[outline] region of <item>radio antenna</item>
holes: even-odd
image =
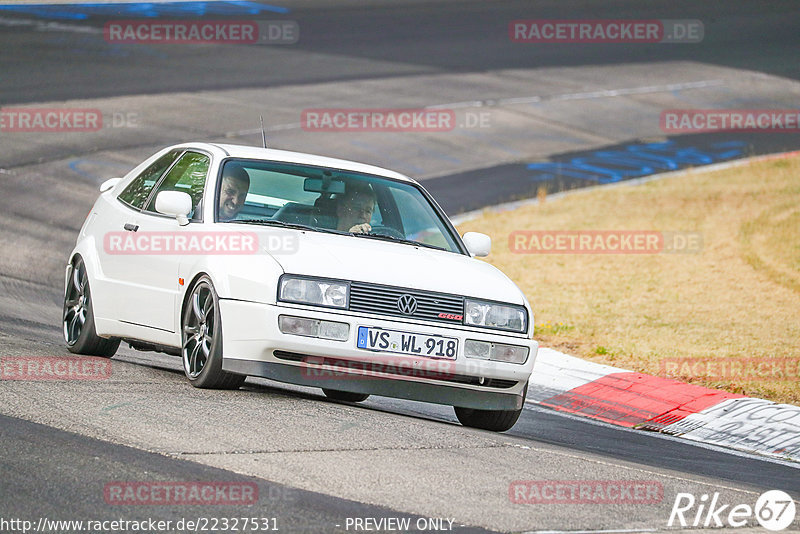
[[[263,148],[267,148],[266,137],[263,122],[263,117],[264,116],[260,115],[260,122],[262,138],[262,142]]]

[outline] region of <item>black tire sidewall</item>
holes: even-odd
[[[223,328],[219,303],[219,297],[209,276],[205,275],[198,279],[192,287],[181,314],[181,359],[185,374],[193,386],[200,388],[219,389],[225,389],[238,388],[245,378],[243,375],[235,375],[222,370],[223,354]],[[214,302],[214,323],[215,327],[214,342],[207,360],[202,370],[197,377],[191,378],[187,370],[183,352],[185,341],[184,327],[187,314],[191,308],[191,298],[200,285],[206,285],[209,289]]]
[[[87,279],[85,288],[86,304],[86,320],[77,339],[74,344],[70,345],[65,338],[65,342],[68,351],[76,354],[91,355],[105,357],[112,357],[120,343],[120,339],[107,339],[99,337],[96,332],[92,299],[92,295],[87,268],[82,257],[76,256],[72,262],[72,269],[71,276],[78,267],[82,264]],[[69,289],[70,279],[64,293],[64,302],[62,308],[62,331],[63,329],[64,315],[66,311],[66,302]]]
[[[509,430],[515,425],[523,410],[527,394],[528,383],[526,382],[523,388],[522,405],[518,410],[485,410],[454,407],[457,419],[465,426],[498,432],[503,432]]]

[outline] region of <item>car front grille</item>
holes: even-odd
[[[463,296],[439,293],[359,282],[352,282],[350,288],[350,311],[436,321],[454,324],[462,324],[464,301]],[[401,310],[400,297],[411,298],[412,296],[417,308],[412,312]]]

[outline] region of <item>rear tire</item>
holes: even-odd
[[[514,426],[521,414],[524,407],[528,384],[526,382],[522,399],[523,406],[517,410],[483,410],[458,407],[454,407],[455,415],[463,426],[498,432],[503,432],[509,430]]]
[[[348,402],[361,402],[365,400],[369,397],[369,394],[365,394],[349,392],[327,389],[323,388],[322,390],[325,395],[329,398],[334,400]]]
[[[181,353],[184,371],[191,384],[195,387],[206,389],[239,389],[247,376],[230,373],[222,370],[222,327],[219,300],[211,281],[207,276],[202,276],[193,287],[185,306],[181,320],[182,338]]]
[[[115,354],[120,344],[121,339],[99,337],[96,332],[93,309],[87,271],[84,262],[81,257],[77,256],[72,261],[68,275],[62,311],[62,329],[67,348],[72,353],[110,358]]]

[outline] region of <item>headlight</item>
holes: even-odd
[[[283,275],[280,280],[279,285],[278,299],[282,301],[346,309],[349,301],[349,283],[341,281],[309,278],[287,275]]]
[[[524,333],[527,329],[527,311],[524,307],[511,305],[493,303],[469,299],[465,299],[464,325],[479,326],[483,327]]]

